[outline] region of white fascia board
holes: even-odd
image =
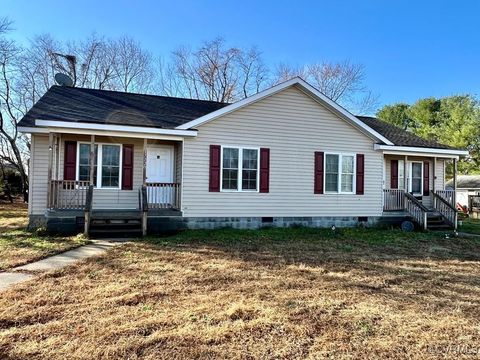
[[[36,126],[51,128],[73,129],[78,130],[103,131],[122,133],[137,134],[164,135],[169,135],[185,137],[197,137],[197,131],[193,130],[164,129],[156,128],[129,126],[106,124],[78,123],[37,119],[35,122]]]
[[[225,115],[267,97],[279,92],[291,86],[297,85],[316,99],[338,114],[364,132],[368,134],[377,140],[381,141],[389,145],[393,145],[392,142],[365,124],[345,109],[327,97],[319,91],[299,77],[296,77],[265,90],[247,98],[226,106],[223,108],[179,126],[175,129],[189,129],[203,124]]]
[[[44,128],[50,133],[65,134],[88,135],[92,135],[108,137],[113,137],[134,138],[141,139],[162,140],[181,141],[185,138],[184,136],[168,135],[145,133],[133,133],[113,131],[94,130],[84,129],[62,128]]]
[[[32,127],[19,127],[21,126],[17,127],[17,130],[23,133],[35,133],[48,134],[49,132],[50,131],[46,128]]]
[[[374,144],[374,150],[382,150],[383,154],[402,155],[414,155],[423,156],[427,155],[431,156],[444,157],[457,158],[460,156],[468,156],[469,152],[465,150],[446,149],[432,148],[413,147],[401,146],[391,146],[378,144]]]

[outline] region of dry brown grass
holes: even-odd
[[[12,204],[10,203],[0,202],[0,272],[13,267],[21,265],[77,247],[87,242],[83,237],[77,236],[64,237],[58,236],[50,236],[42,235],[34,231],[27,231],[25,228],[28,222],[27,213],[27,204],[19,201]]]
[[[92,359],[141,358],[151,359],[172,358],[308,358],[454,358],[456,348],[471,352],[480,346],[480,266],[480,245],[476,240],[458,239],[441,239],[431,235],[405,236],[397,232],[351,231],[339,237],[304,229],[290,229],[255,232],[192,232],[172,238],[158,240],[155,244],[138,243],[116,247],[105,255],[16,287],[2,294],[0,301],[0,352],[6,358]],[[443,346],[463,346],[451,349],[449,354]]]

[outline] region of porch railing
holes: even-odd
[[[60,180],[51,180],[49,185],[50,189],[49,193],[48,206],[49,209],[57,209],[82,210],[85,208],[86,196],[89,185],[89,181]]]
[[[433,194],[437,195],[446,201],[451,205],[454,207],[456,206],[455,201],[455,190],[436,190]]]
[[[457,218],[458,214],[455,207],[452,203],[448,201],[442,196],[444,191],[434,191],[436,192],[431,191],[433,202],[433,206],[436,211],[441,214],[441,215],[446,221],[448,223],[456,229],[457,227]],[[452,190],[447,192],[453,192]]]
[[[405,201],[404,190],[396,189],[384,189],[384,211],[403,211],[405,208]]]
[[[163,209],[167,208],[180,209],[180,195],[181,185],[178,183],[146,183],[146,191],[149,209]]]

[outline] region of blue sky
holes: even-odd
[[[265,61],[271,65],[283,62],[299,65],[316,61],[337,61],[348,59],[366,67],[366,85],[380,97],[380,103],[412,102],[421,97],[468,93],[480,95],[480,1],[403,1],[399,0],[369,1],[281,1],[129,1],[125,0],[107,1],[0,0],[0,16],[6,16],[14,21],[14,35],[18,41],[26,42],[37,34],[48,33],[61,40],[80,40],[94,32],[110,37],[126,34],[138,40],[154,54],[167,56],[179,44],[195,46],[203,41],[223,36],[229,45],[249,47],[255,45],[262,50]]]

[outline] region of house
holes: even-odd
[[[453,205],[454,193],[445,190],[445,161],[456,161],[467,152],[421,138],[374,118],[354,116],[300,78],[295,78],[233,104],[109,91],[53,86],[32,108],[19,123],[20,131],[32,134],[29,214],[31,227],[42,225],[53,231],[73,231],[83,229],[88,233],[140,231],[154,233],[171,228],[214,228],[227,226],[250,228],[298,224],[317,227],[354,226],[360,223],[373,224],[391,219],[411,219],[423,228],[438,225],[456,226],[456,213]]]
[[[470,198],[474,196],[476,197],[480,197],[480,175],[457,175],[456,194],[456,204],[459,204],[462,208],[471,209]],[[454,179],[451,179],[445,183],[446,188],[451,190],[455,189]]]

